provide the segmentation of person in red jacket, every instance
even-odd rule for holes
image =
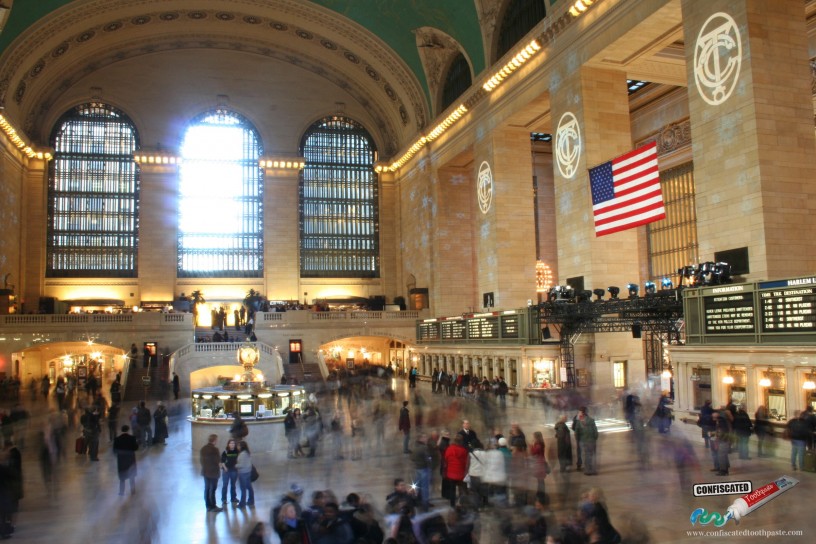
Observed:
[[[464,438],[460,435],[456,435],[449,447],[445,450],[444,457],[445,466],[444,477],[444,483],[443,488],[448,494],[444,497],[449,499],[452,507],[456,506],[457,495],[460,497],[465,493],[467,488],[464,479],[468,472],[469,457],[469,453],[467,449],[464,445]]]

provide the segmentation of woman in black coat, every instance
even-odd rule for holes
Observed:
[[[168,413],[162,402],[159,402],[157,408],[153,414],[154,422],[154,431],[153,444],[166,444],[166,439],[169,435],[168,428]]]

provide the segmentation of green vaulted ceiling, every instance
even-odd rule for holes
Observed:
[[[322,6],[344,16],[368,29],[390,47],[408,66],[422,84],[427,97],[429,91],[417,48],[414,30],[420,27],[431,27],[441,30],[456,40],[467,53],[471,61],[474,74],[479,74],[485,67],[484,51],[475,0],[312,0],[312,3]],[[16,0],[12,5],[11,13],[0,35],[0,53],[6,49],[12,41],[23,33],[32,25],[56,9],[71,3],[71,0]],[[274,5],[274,0],[269,0],[269,5]]]

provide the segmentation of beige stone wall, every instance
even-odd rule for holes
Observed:
[[[303,300],[299,280],[299,264],[298,183],[299,175],[298,171],[282,171],[268,169],[265,174],[264,199],[264,287],[261,292],[272,300]]]
[[[718,106],[705,102],[694,84],[694,47],[686,47],[690,114],[692,126],[700,256],[704,260],[712,259],[714,252],[747,246],[749,250],[750,272],[745,279],[786,277],[811,273],[815,265],[812,231],[816,228],[816,187],[813,183],[816,167],[811,81],[807,50],[807,32],[801,3],[794,0],[767,2],[752,0],[713,1],[702,6],[697,2],[685,0],[683,4],[683,24],[688,44],[693,43],[706,19],[715,12],[727,12],[739,26],[743,53],[739,78],[733,93]]]
[[[431,193],[431,173],[427,161],[418,161],[412,168],[400,172],[397,180],[400,226],[398,234],[401,273],[403,285],[399,285],[397,289],[406,289],[411,282],[416,288],[432,288],[432,225],[432,209],[433,197]],[[432,299],[430,309],[432,315],[439,315]]]
[[[177,256],[179,204],[178,197],[178,168],[173,166],[142,165],[141,170],[141,183],[139,213],[139,240],[138,273],[140,287],[136,294],[136,301],[172,301],[181,291],[176,291]]]
[[[14,152],[9,149],[0,148],[0,192],[3,196],[3,202],[0,206],[0,280],[2,280],[9,274],[9,283],[17,285],[16,294],[22,294],[25,286],[21,257],[23,251],[24,223],[25,180],[24,173]],[[4,283],[0,281],[0,288],[4,288]]]

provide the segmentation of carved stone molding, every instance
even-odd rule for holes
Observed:
[[[664,126],[655,133],[637,143],[635,147],[640,147],[654,141],[657,145],[658,155],[666,155],[688,147],[692,143],[690,119],[686,119],[681,121]]]
[[[438,102],[441,95],[447,70],[454,58],[461,52],[467,59],[467,54],[457,41],[446,33],[433,27],[420,27],[414,30],[418,50],[428,84],[434,107],[434,111],[438,113]]]
[[[811,82],[812,90],[812,94],[816,95],[816,62],[815,58],[810,60]]]
[[[507,3],[507,0],[474,0],[477,12],[484,45],[484,53],[488,66],[492,58],[492,46],[500,13],[504,4]]]

